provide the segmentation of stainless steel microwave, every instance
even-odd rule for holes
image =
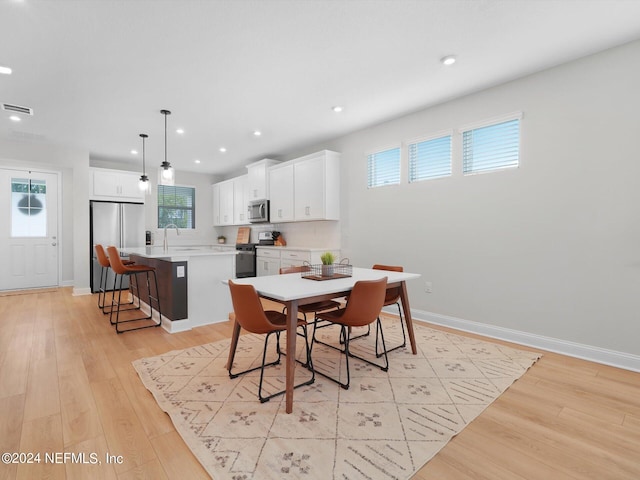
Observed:
[[[249,201],[248,208],[248,219],[250,223],[269,222],[269,200],[264,199],[260,200],[255,200]]]

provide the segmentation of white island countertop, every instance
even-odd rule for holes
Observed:
[[[138,255],[144,257],[176,262],[177,261],[188,261],[190,257],[230,255],[237,255],[237,251],[234,246],[212,245],[180,245],[175,246],[170,246],[166,252],[162,246],[153,246],[126,248],[121,249],[122,253],[128,255]]]

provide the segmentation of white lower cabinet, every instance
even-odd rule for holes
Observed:
[[[275,275],[279,274],[280,262],[280,251],[276,250],[261,248],[256,248],[256,275],[259,276]]]

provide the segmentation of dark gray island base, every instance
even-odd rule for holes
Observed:
[[[158,282],[159,295],[162,315],[171,321],[188,319],[188,308],[187,261],[170,261],[131,254],[129,258],[137,264],[144,264],[155,268]],[[144,275],[138,275],[138,288],[141,301],[148,305],[149,301],[149,294]],[[151,276],[150,284],[152,289],[152,295],[155,288]]]

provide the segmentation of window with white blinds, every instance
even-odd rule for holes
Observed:
[[[520,122],[520,117],[501,122],[463,131],[463,173],[468,174],[515,167],[519,166]]]
[[[451,141],[452,139],[451,134],[413,143],[408,145],[409,172],[409,182],[413,182],[441,177],[450,176],[452,172],[451,147]]]
[[[195,229],[195,188],[191,187],[162,185],[158,185],[158,228],[163,228],[168,225],[173,224],[179,228],[188,229]]]
[[[371,188],[383,186],[400,184],[400,163],[401,151],[400,147],[390,149],[370,154],[367,156],[368,164],[368,187]]]

